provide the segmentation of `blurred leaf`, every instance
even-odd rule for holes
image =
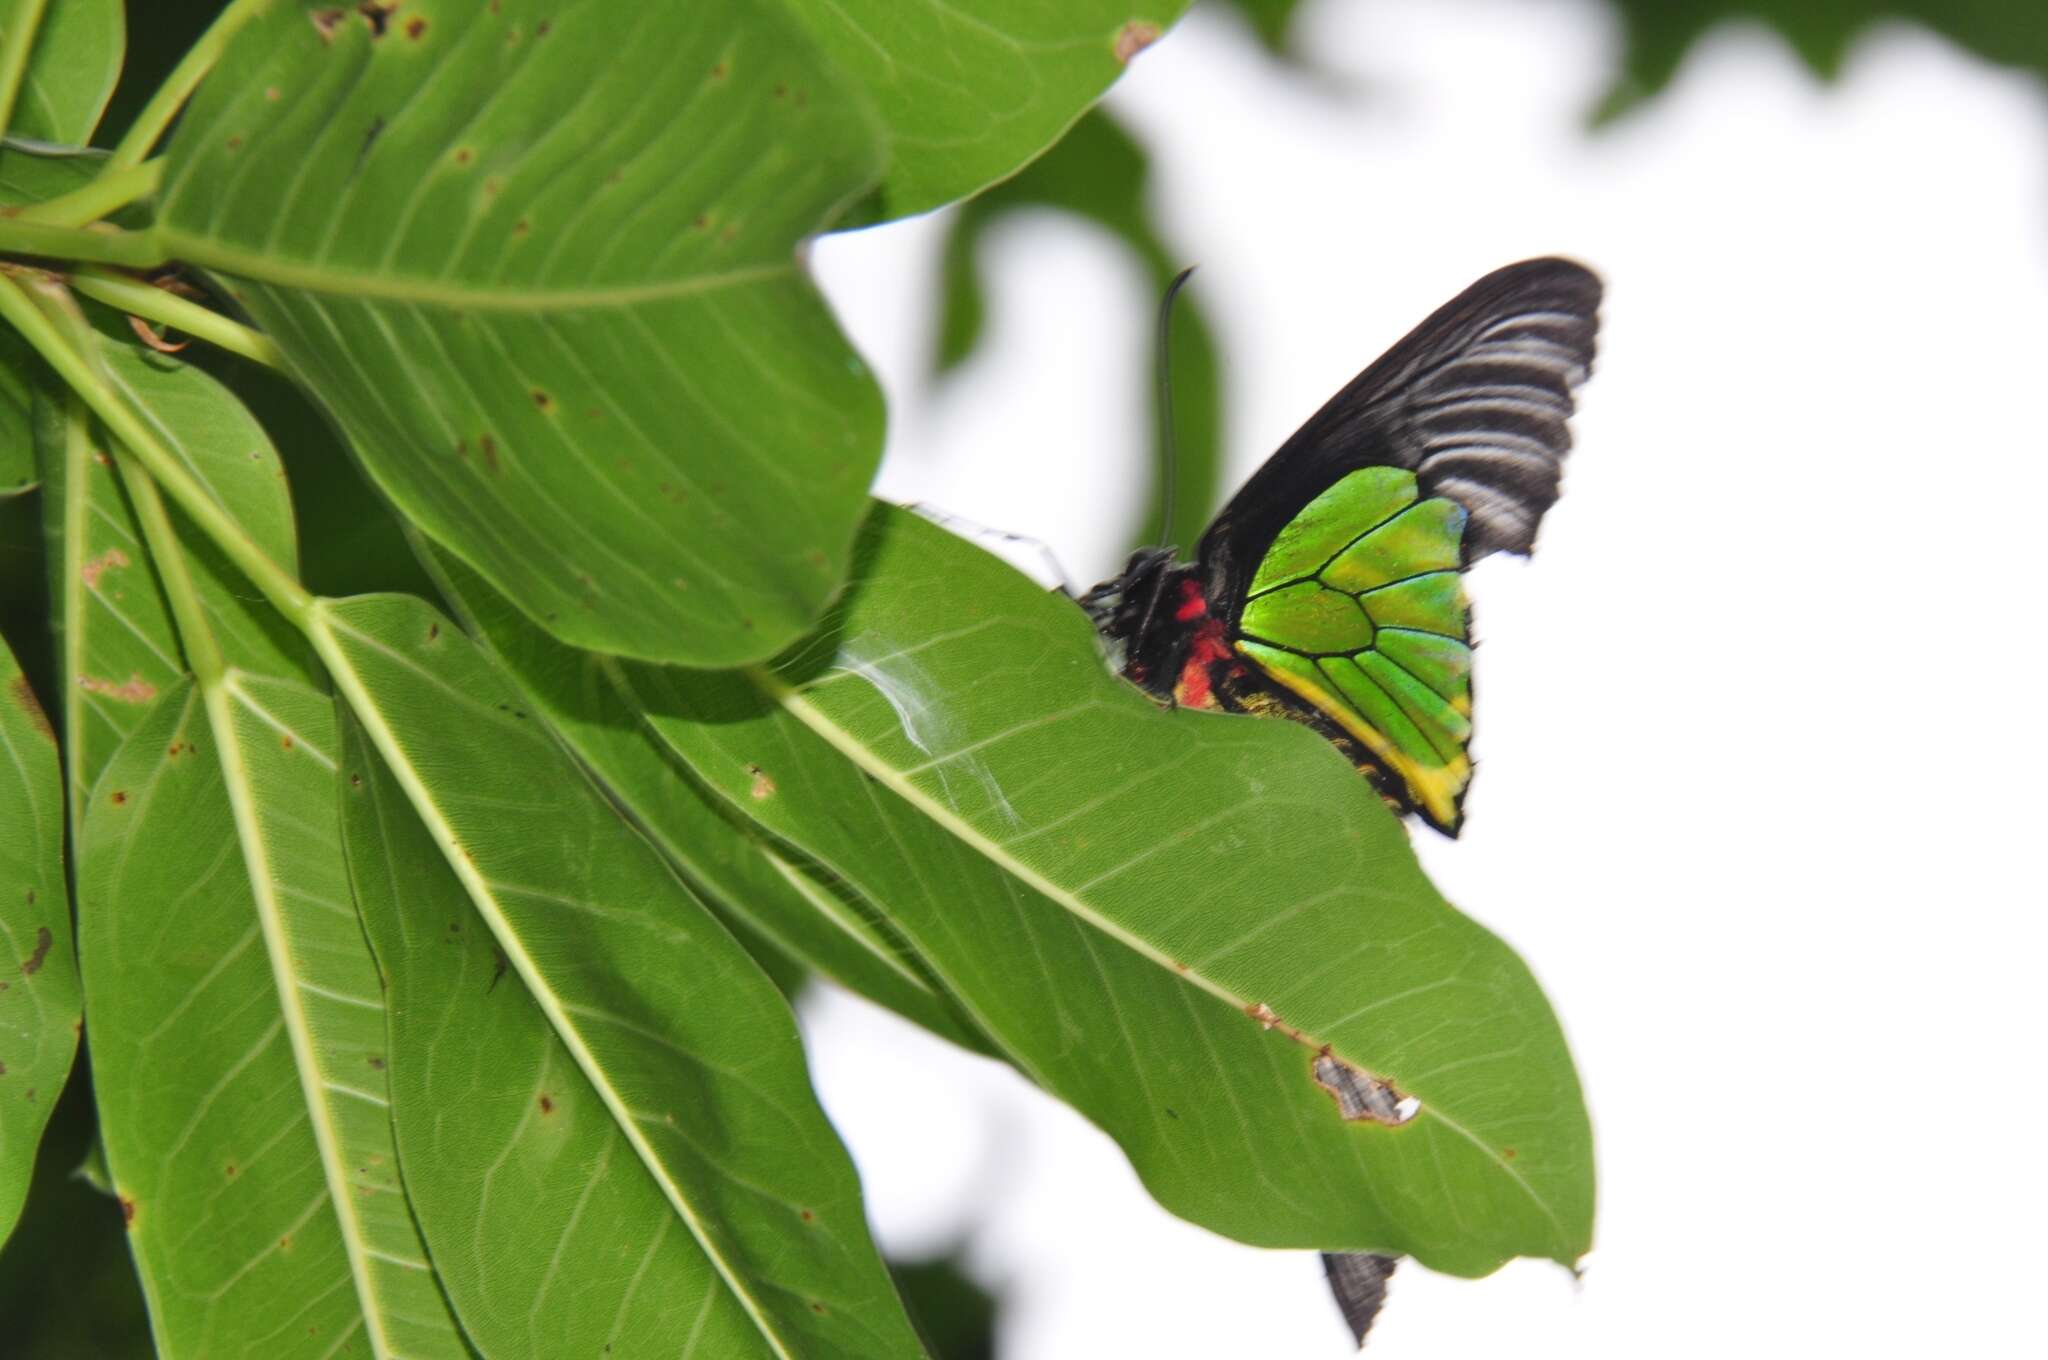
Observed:
[[[943,372],[965,361],[983,335],[985,303],[976,258],[992,224],[1018,209],[1048,207],[1080,216],[1109,230],[1141,259],[1159,297],[1183,265],[1160,238],[1146,198],[1150,159],[1134,139],[1099,108],[1087,113],[1053,149],[1012,178],[962,206],[952,219],[941,262],[938,368]],[[1176,436],[1174,524],[1177,536],[1191,540],[1219,504],[1221,403],[1216,348],[1199,303],[1200,278],[1176,302],[1173,326],[1174,427]],[[1144,329],[1153,435],[1142,521],[1128,537],[1132,547],[1163,543],[1159,482],[1163,453],[1158,446],[1157,361],[1153,327]]]
[[[559,637],[601,649],[715,665],[767,655],[809,627],[840,579],[881,444],[880,396],[795,260],[792,248],[874,180],[882,155],[872,115],[772,9],[735,0],[636,8],[510,1],[397,16],[281,3],[238,34],[186,113],[170,148],[157,238],[167,251],[218,273],[343,425],[373,478],[408,517],[502,588]]]
[[[757,825],[730,809],[654,738],[621,691],[616,660],[573,650],[549,638],[471,571],[448,559],[436,560],[444,592],[562,738],[670,860],[726,920],[772,942],[777,950],[961,1046],[985,1053],[989,1048],[908,947],[852,890],[824,879],[788,847],[774,845]]]
[[[852,591],[828,629],[753,690],[732,678],[634,666],[631,681],[657,731],[731,804],[839,874],[880,907],[990,1037],[1029,1075],[1110,1131],[1164,1206],[1207,1227],[1255,1244],[1400,1251],[1453,1274],[1482,1274],[1518,1253],[1573,1261],[1587,1249],[1593,1203],[1590,1135],[1563,1035],[1525,966],[1498,940],[1442,903],[1418,870],[1401,826],[1329,745],[1298,725],[1158,709],[1105,668],[1083,615],[985,554],[906,513],[882,506],[871,520]],[[1343,1118],[1312,1070],[1320,1048],[1420,1100],[1420,1114],[1398,1127]],[[773,781],[774,797],[753,798],[755,771]]]
[[[998,1300],[968,1274],[957,1253],[923,1260],[890,1262],[890,1271],[935,1360],[992,1360],[995,1354],[995,1331]]]
[[[54,0],[45,7],[8,133],[67,145],[82,145],[90,139],[120,75],[125,45],[125,16],[121,0]],[[22,0],[0,0],[0,30],[10,26]]]
[[[1228,7],[1237,11],[1250,26],[1261,44],[1274,56],[1291,56],[1288,40],[1292,24],[1300,6],[1300,0],[1222,0]]]
[[[80,1011],[80,993],[63,859],[64,806],[55,735],[30,684],[4,641],[0,641],[0,804],[0,1242],[12,1231],[27,1193],[44,1127],[73,1062]]]
[[[135,570],[156,566],[183,648],[205,661],[199,685],[177,679],[105,765],[81,824],[78,868],[104,1147],[161,1340],[172,1349],[324,1354],[360,1333],[373,1354],[464,1355],[425,1257],[398,1178],[383,1079],[384,1019],[378,978],[353,910],[341,849],[332,700],[311,685],[303,644],[191,528],[167,538],[165,521],[133,541]],[[276,453],[234,396],[206,375],[135,345],[103,344],[103,375],[252,538],[290,570],[295,560],[290,507]],[[123,479],[142,527],[152,524],[156,492]],[[302,1297],[285,1340],[268,1300]],[[62,584],[73,597],[98,591],[91,565]],[[64,445],[78,443],[74,415]]]
[[[1620,76],[1594,112],[1595,123],[1611,122],[1667,88],[1692,46],[1713,28],[1740,18],[1763,22],[1783,37],[1820,78],[1836,78],[1853,43],[1872,27],[1890,20],[1918,23],[1986,60],[2048,77],[2048,15],[2040,6],[1979,0],[1958,4],[1934,0],[1613,0],[1623,26],[1624,44]]]
[[[361,908],[392,998],[392,1114],[418,1218],[459,1316],[488,1354],[594,1354],[617,1338],[625,1355],[701,1326],[704,1354],[903,1356],[920,1353],[867,1232],[854,1169],[813,1097],[791,1013],[767,978],[571,762],[488,658],[423,602],[396,595],[321,602],[316,615],[339,686],[377,748],[352,734],[347,762],[349,852]]]
[[[1178,18],[1188,0],[1069,0],[1062,4],[984,5],[961,9],[937,5],[905,5],[896,0],[785,0],[828,54],[863,83],[888,126],[891,161],[871,208],[872,221],[907,217],[968,196],[1014,173],[1055,141],[1121,73],[1128,62]]]

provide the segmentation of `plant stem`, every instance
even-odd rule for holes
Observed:
[[[269,336],[208,308],[124,274],[94,266],[84,266],[71,271],[68,281],[76,292],[124,312],[171,327],[277,371],[284,371],[283,357]]]
[[[0,254],[92,261],[130,268],[153,268],[166,262],[166,256],[152,233],[124,231],[102,227],[83,228],[53,225],[0,216]]]
[[[12,22],[0,37],[0,133],[9,128],[36,35],[39,29],[46,0],[15,0]]]
[[[163,177],[163,160],[159,158],[142,164],[104,171],[76,190],[42,202],[21,206],[10,214],[14,221],[38,223],[50,226],[81,228],[99,221],[121,208],[155,192]]]
[[[115,170],[142,163],[205,75],[211,70],[235,33],[270,7],[270,0],[233,0],[186,54],[146,104],[113,152],[107,168]]]
[[[0,277],[0,317],[15,327],[92,410],[111,433],[265,597],[298,628],[306,632],[312,623],[316,600],[290,573],[252,540],[174,454],[164,446],[100,372],[96,364],[44,314],[20,279]]]

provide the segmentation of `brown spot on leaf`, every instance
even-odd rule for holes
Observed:
[[[551,31],[551,20],[543,19],[536,24],[534,36],[538,39],[548,36]]]
[[[386,34],[390,18],[399,7],[398,0],[359,0],[357,10],[369,26],[373,38],[381,38]]]
[[[819,1315],[825,1315],[827,1311],[824,1305],[820,1302],[816,1301],[812,1301],[809,1306],[813,1312]]]
[[[530,232],[530,223],[525,219],[517,220],[512,229],[512,234],[515,239],[525,238]]]
[[[1271,1030],[1280,1023],[1277,1014],[1264,1002],[1248,1005],[1245,1009],[1247,1015],[1259,1022],[1264,1029]]]
[[[362,778],[360,773],[351,773],[350,778],[350,783],[352,787],[360,788],[362,784]]]
[[[809,1209],[801,1209],[800,1214],[801,1220],[808,1223],[814,1221],[815,1215],[813,1211]]]
[[[32,954],[21,964],[21,971],[25,976],[34,974],[41,969],[53,944],[53,934],[47,926],[38,926],[36,933],[36,941]]]
[[[377,1055],[370,1055],[367,1059],[368,1065],[374,1070],[382,1071],[386,1069],[386,1063],[385,1059]]]
[[[309,18],[320,38],[323,42],[331,44],[335,35],[346,16],[346,11],[338,6],[310,11]]]
[[[438,638],[440,633],[438,621],[430,622],[426,640],[430,643],[435,642]]]
[[[1372,1075],[1335,1056],[1326,1045],[1316,1054],[1311,1067],[1313,1079],[1335,1100],[1341,1117],[1348,1122],[1369,1122],[1392,1126],[1406,1123],[1419,1111],[1420,1102],[1403,1094],[1390,1082]]]
[[[288,734],[283,734],[280,739],[281,748],[285,750],[290,750],[294,748],[294,742],[292,737]]]
[[[121,806],[126,804],[127,800],[127,793],[122,790],[115,790],[111,796],[111,802],[116,806]]]
[[[1155,23],[1135,19],[1125,23],[1118,31],[1113,42],[1113,52],[1119,64],[1127,64],[1140,52],[1157,40],[1161,34],[1161,28]]]
[[[113,547],[82,564],[80,575],[87,588],[97,590],[103,577],[110,571],[131,566],[131,559],[119,547]]]
[[[457,166],[467,166],[474,160],[474,150],[465,146],[456,148],[453,158]]]
[[[79,687],[90,693],[100,694],[121,702],[140,705],[153,700],[157,694],[156,687],[143,679],[138,672],[132,672],[127,682],[117,682],[104,678],[81,674],[78,681]]]
[[[427,19],[420,17],[415,17],[406,23],[404,31],[407,37],[415,42],[423,37],[428,26]]]
[[[547,392],[541,389],[534,389],[531,394],[533,400],[537,407],[544,412],[552,413],[556,407],[553,397]]]
[[[0,1061],[0,1076],[4,1076],[6,1073],[6,1069],[4,1061]]]
[[[751,764],[746,767],[750,777],[750,796],[757,801],[764,801],[776,792],[776,783],[760,766]]]
[[[123,1195],[117,1196],[120,1205],[123,1218],[124,1226],[132,1228],[136,1216],[137,1208],[135,1201],[130,1197]]]
[[[1502,1159],[1511,1161],[1517,1158],[1518,1154],[1518,1149],[1511,1147],[1504,1147],[1502,1150]]]
[[[10,698],[42,736],[54,743],[56,738],[52,727],[25,675],[17,671],[11,678],[9,684]]]
[[[544,1093],[539,1096],[539,1107],[543,1115],[550,1115],[555,1110],[555,1103],[551,1095]]]
[[[498,472],[499,466],[497,447],[492,436],[487,434],[480,437],[479,447],[488,470],[493,473]]]
[[[709,75],[714,80],[724,80],[728,73],[728,64],[722,60],[712,66]]]
[[[238,1174],[238,1166],[231,1162],[226,1164],[224,1171],[226,1177],[232,1179]]]
[[[281,98],[281,92],[279,88],[275,86],[266,87],[265,94],[266,101],[275,102]]]

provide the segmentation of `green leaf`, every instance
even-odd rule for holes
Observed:
[[[902,4],[899,0],[785,0],[827,52],[866,87],[890,130],[891,162],[873,207],[875,219],[907,217],[964,197],[1008,176],[1050,146],[1121,73],[1125,66],[1184,11],[1187,0],[1071,0],[1063,4],[958,7]]]
[[[1615,0],[1624,35],[1620,73],[1593,115],[1596,123],[1612,122],[1667,88],[1691,48],[1711,30],[1735,21],[1762,21],[1782,36],[1817,76],[1836,79],[1854,43],[1877,26],[1902,19],[1920,24],[1986,60],[2048,77],[2048,29],[2035,6],[1989,4],[1957,5],[1938,0],[1832,0],[1824,5],[1795,0]]]
[[[952,218],[941,261],[937,367],[943,372],[965,362],[981,338],[985,308],[976,260],[992,224],[1017,210],[1051,207],[1094,222],[1118,237],[1142,262],[1160,296],[1183,266],[1161,237],[1148,204],[1149,159],[1143,148],[1099,107],[1086,114],[1053,149],[1011,179],[966,203]],[[1222,402],[1215,343],[1199,301],[1199,280],[1175,302],[1172,341],[1175,492],[1171,514],[1179,536],[1190,538],[1220,505]],[[1154,436],[1141,518],[1127,537],[1132,546],[1153,546],[1164,541],[1159,483],[1166,452],[1159,442],[1158,371],[1153,327],[1144,329]]]
[[[60,144],[84,145],[92,136],[121,72],[125,43],[125,15],[121,0],[53,0],[45,6],[8,133]],[[0,29],[10,25],[21,0],[4,0],[7,16],[0,20]]]
[[[647,731],[621,686],[617,661],[565,647],[544,634],[472,572],[451,561],[429,559],[467,626],[505,666],[526,697],[693,886],[724,916],[801,963],[964,1047],[987,1052],[987,1041],[977,1034],[914,953],[857,893],[808,866],[790,847],[773,844],[754,823],[726,806]],[[748,797],[772,797],[770,782],[754,782]]]
[[[189,682],[170,690],[108,764],[84,819],[79,856],[80,920],[96,1085],[106,1151],[160,1344],[168,1354],[329,1355],[363,1331],[371,1354],[463,1354],[420,1251],[394,1163],[380,1069],[384,1036],[376,977],[352,911],[338,843],[332,704],[299,683],[236,676],[211,703],[226,711],[214,716]]]
[[[371,476],[405,515],[565,639],[597,650],[723,665],[772,653],[809,626],[841,579],[881,442],[881,399],[797,262],[794,247],[870,184],[881,166],[878,132],[865,104],[773,9],[736,0],[644,7],[506,0],[502,4],[401,12],[283,3],[236,35],[174,135],[158,221],[166,250],[218,273],[343,425]]]
[[[384,765],[350,747],[350,852],[363,910],[393,996],[393,1117],[422,1228],[463,1322],[488,1353],[596,1353],[619,1315],[649,1335],[675,1336],[675,1308],[719,1330],[704,1354],[730,1354],[743,1333],[751,1355],[908,1356],[920,1352],[866,1230],[854,1169],[812,1096],[792,1015],[777,990],[647,843],[621,821],[484,654],[428,606],[406,596],[320,602],[314,625],[328,639],[323,652]],[[402,790],[434,847],[410,830],[386,779]],[[540,1301],[562,1313],[537,1331]]]
[[[1416,867],[1403,831],[1346,762],[1311,732],[1289,723],[1159,710],[1105,669],[1083,616],[992,559],[903,511],[878,511],[848,599],[826,633],[761,681],[769,701],[716,678],[636,667],[632,679],[657,730],[728,800],[841,875],[881,906],[991,1037],[1029,1074],[1112,1132],[1165,1206],[1222,1233],[1264,1245],[1399,1251],[1453,1274],[1480,1274],[1518,1253],[1574,1261],[1589,1245],[1592,1198],[1591,1135],[1558,1025],[1526,969],[1501,942],[1442,903]],[[1422,1103],[1402,1125],[1344,1119],[1313,1071],[1321,1048]],[[774,779],[777,798],[749,803],[750,766]]]
[[[11,1233],[26,1196],[45,1123],[69,1072],[76,1047],[80,994],[63,862],[63,798],[54,733],[13,653],[0,641],[0,979],[0,1142],[0,1243]]]
[[[108,1168],[123,1203],[157,1334],[168,1349],[323,1354],[360,1334],[371,1354],[464,1355],[425,1256],[399,1179],[383,1078],[384,1018],[379,979],[354,912],[341,851],[333,701],[311,685],[302,640],[288,632],[214,549],[166,515],[151,483],[126,478],[138,571],[155,567],[184,649],[202,676],[195,691],[183,681],[133,730],[101,774],[79,832],[79,875],[98,1088]],[[133,407],[158,440],[261,547],[288,568],[296,561],[290,510],[277,456],[247,411],[212,378],[136,346],[101,342],[99,375]],[[321,1282],[287,1344],[262,1301],[281,1280],[291,1289]],[[236,1229],[195,1246],[191,1225],[232,1212]],[[178,932],[169,958],[156,958],[168,928]]]

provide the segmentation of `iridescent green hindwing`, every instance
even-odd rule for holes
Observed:
[[[1435,826],[1453,828],[1472,767],[1465,747],[1471,735],[1469,612],[1459,573],[1467,512],[1453,500],[1420,496],[1415,475],[1401,467],[1358,468],[1329,486],[1282,529],[1256,571],[1238,621],[1235,649],[1271,678],[1335,722],[1406,788],[1408,801]]]

